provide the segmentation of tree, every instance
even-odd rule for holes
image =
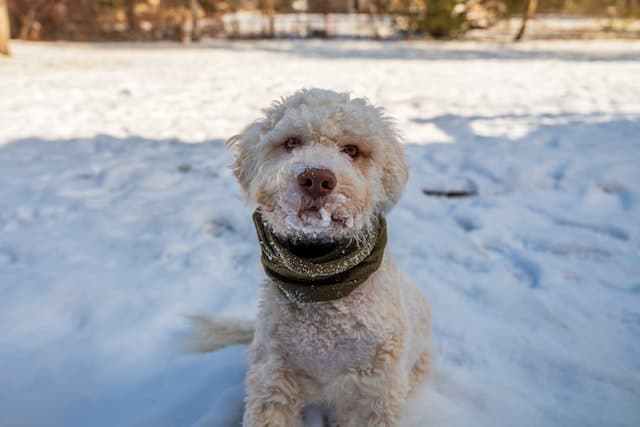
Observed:
[[[12,12],[16,14],[19,20],[19,29],[18,38],[27,40],[31,38],[34,25],[41,17],[47,13],[56,2],[55,0],[11,0]]]
[[[0,0],[0,54],[6,55],[10,55],[9,44],[10,32],[8,11],[7,4],[6,0]]]
[[[125,3],[126,17],[128,30],[131,32],[136,32],[139,30],[139,26],[136,14],[135,8],[136,4],[136,0],[126,0]]]
[[[190,0],[191,27],[191,37],[190,37],[192,41],[198,41],[200,38],[199,24],[198,15],[198,0]]]
[[[522,21],[520,28],[517,34],[514,39],[514,41],[519,41],[523,38],[526,28],[527,21],[535,15],[537,8],[538,0],[526,0],[524,4],[523,12]]]
[[[455,34],[461,29],[463,20],[461,16],[453,14],[453,10],[456,4],[455,0],[429,0],[424,2],[424,8],[425,12],[421,12],[423,18],[418,21],[419,28],[425,31],[435,38],[442,38],[449,37]]]
[[[634,16],[634,13],[637,13],[638,5],[638,0],[625,0],[624,12],[625,16],[629,17]]]
[[[424,17],[426,10],[427,0],[392,0],[389,6],[389,11],[394,14],[402,18],[404,22],[403,29],[405,32],[405,38],[410,39],[419,29],[419,22],[424,21]]]
[[[266,37],[271,38],[275,37],[275,0],[263,0],[263,13],[267,18],[267,27],[265,33],[264,31]]]

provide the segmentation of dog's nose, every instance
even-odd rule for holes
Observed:
[[[329,170],[313,168],[306,170],[299,175],[297,179],[299,185],[302,191],[313,198],[317,198],[329,195],[333,190],[337,184],[337,180],[335,174]]]

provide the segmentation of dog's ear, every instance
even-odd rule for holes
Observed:
[[[262,124],[259,122],[255,122],[244,129],[243,133],[230,137],[225,145],[230,148],[234,148],[236,152],[235,160],[231,167],[233,173],[236,178],[245,192],[248,192],[249,186],[256,173],[256,151],[259,141]]]
[[[385,144],[386,150],[383,168],[383,185],[387,198],[382,205],[384,212],[389,212],[394,205],[398,202],[405,188],[409,174],[409,169],[403,149],[398,137],[395,133],[391,133],[388,137],[388,143]]]

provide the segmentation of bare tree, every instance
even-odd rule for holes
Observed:
[[[526,28],[527,21],[535,15],[537,8],[538,0],[526,0],[524,4],[523,12],[522,21],[520,28],[517,34],[514,39],[514,41],[519,41],[523,38]]]
[[[200,38],[199,24],[198,15],[198,0],[189,0],[190,4],[191,24],[191,37],[190,37],[192,41],[198,41]]]
[[[56,2],[55,0],[11,0],[12,12],[16,14],[19,18],[20,22],[18,38],[27,40],[31,38],[33,28],[38,19],[47,13]]]
[[[267,18],[267,28],[265,33],[266,37],[272,38],[275,37],[275,0],[263,0],[263,12]]]
[[[6,55],[10,54],[9,46],[10,30],[9,18],[8,13],[7,4],[6,0],[0,0],[0,54]]]
[[[136,0],[126,0],[125,5],[126,17],[128,30],[131,32],[137,32],[139,28],[139,24],[137,18],[135,10]]]

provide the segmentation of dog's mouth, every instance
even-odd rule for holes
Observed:
[[[333,194],[327,197],[313,199],[294,191],[280,193],[275,199],[275,204],[270,207],[262,206],[264,211],[276,234],[295,241],[333,241],[342,240],[356,234],[359,228],[363,226],[363,215],[355,209],[353,201],[342,193]]]
[[[311,225],[317,225],[327,227],[333,224],[346,228],[353,226],[353,217],[350,215],[346,215],[326,206],[322,206],[320,207],[312,207],[300,209],[297,216],[300,220]]]
[[[298,206],[281,206],[285,212],[285,221],[289,227],[307,234],[316,234],[322,232],[327,232],[338,233],[347,231],[356,225],[357,215],[353,213],[349,207],[348,199],[343,194],[339,194],[331,199],[316,199],[310,200],[303,197],[299,200]]]

